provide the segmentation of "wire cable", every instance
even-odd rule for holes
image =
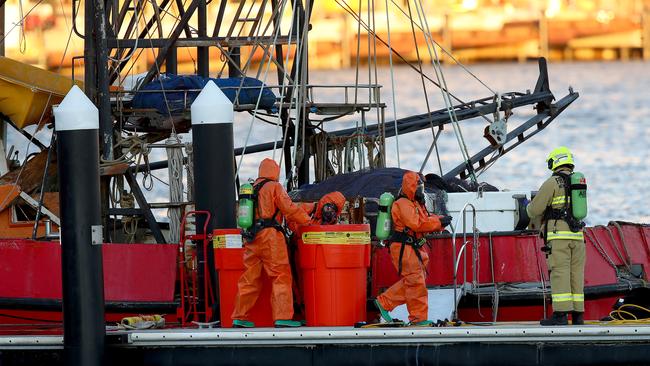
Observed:
[[[387,36],[389,52],[389,58],[390,70],[392,99],[393,109],[394,125],[396,142],[397,162],[398,168],[400,168],[400,156],[399,139],[399,135],[397,123],[397,115],[396,98],[395,89],[394,74],[393,61],[392,57],[393,51],[391,44],[391,35],[388,2],[389,1],[385,0],[386,12],[387,32]]]

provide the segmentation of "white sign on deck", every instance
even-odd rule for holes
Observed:
[[[434,321],[447,319],[451,320],[454,307],[454,288],[450,289],[428,289],[428,320]],[[408,311],[406,305],[401,305],[390,312],[391,317],[395,319],[399,319],[405,322],[408,322]],[[458,290],[457,293],[457,298],[459,299],[462,291]]]

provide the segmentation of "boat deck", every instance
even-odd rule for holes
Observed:
[[[504,323],[500,325],[444,327],[363,328],[341,327],[306,327],[298,329],[257,328],[253,329],[176,329],[113,331],[107,333],[109,364],[121,363],[127,359],[142,365],[161,365],[286,364],[287,360],[296,365],[348,364],[365,365],[421,364],[430,365],[465,364],[519,364],[534,365],[557,364],[585,365],[602,364],[645,364],[650,353],[650,325],[598,325],[543,327],[534,324]],[[60,335],[22,335],[0,335],[0,361],[4,365],[20,356],[21,362],[42,358],[61,361],[64,338]]]

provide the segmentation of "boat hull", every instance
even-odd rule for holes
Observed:
[[[496,321],[519,321],[536,320],[551,312],[550,299],[550,280],[544,252],[540,250],[544,243],[537,233],[524,231],[480,234],[476,249],[469,234],[465,257],[461,257],[455,281],[459,288],[464,284],[472,287],[459,303],[459,316],[463,321],[493,321],[492,307],[495,300],[498,305]],[[586,319],[600,319],[609,315],[615,301],[635,288],[644,287],[650,262],[650,226],[624,223],[585,228],[586,244],[585,293]],[[452,238],[448,235],[430,241],[427,284],[428,288],[450,288],[454,286]],[[387,249],[377,247],[373,253],[371,294],[373,298],[398,280]],[[456,251],[460,251],[463,241],[462,237],[456,239]]]
[[[118,321],[123,315],[150,313],[176,314],[175,292],[178,246],[170,244],[111,244],[103,244],[104,287],[107,321]],[[61,250],[60,243],[55,241],[37,241],[25,239],[0,239],[0,276],[6,280],[0,281],[0,324],[61,322]]]

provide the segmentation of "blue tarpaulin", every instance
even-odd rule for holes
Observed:
[[[396,197],[401,187],[402,178],[407,170],[396,168],[379,168],[375,169],[367,169],[355,172],[335,175],[319,183],[304,185],[292,193],[292,198],[298,201],[316,201],[326,194],[333,191],[340,191],[345,197],[350,198],[358,196],[377,198],[384,192],[391,192]],[[434,174],[426,174],[425,191],[431,193],[437,193],[442,191],[451,192],[460,192],[477,191],[476,184],[455,178],[443,179]],[[485,183],[481,183],[482,191],[499,191],[494,187]]]
[[[346,198],[350,199],[359,196],[378,199],[382,193],[389,192],[398,198],[400,191],[402,178],[406,171],[398,168],[377,168],[336,175],[318,183],[304,185],[289,194],[294,201],[317,201],[326,194],[335,191],[340,191]],[[477,190],[477,184],[455,178],[444,179],[434,174],[426,174],[425,191],[431,201],[433,212],[440,214],[447,213],[445,202],[446,192],[465,192]],[[365,210],[367,214],[377,212],[377,203],[370,199],[366,203]],[[481,183],[481,190],[486,191],[499,191],[495,187],[485,183]],[[373,226],[375,219],[370,219]]]
[[[155,80],[144,86],[140,90],[148,92],[137,92],[132,101],[133,108],[140,109],[154,109],[163,114],[176,114],[189,107],[204,86],[211,79],[234,104],[239,88],[238,105],[249,104],[255,105],[260,97],[259,109],[271,109],[275,103],[276,95],[259,80],[250,77],[238,78],[223,78],[219,79],[202,77],[197,75],[184,75],[162,74]]]
[[[407,171],[397,168],[381,168],[372,170],[365,170],[343,174],[333,176],[319,183],[301,186],[299,190],[292,192],[292,198],[301,201],[316,201],[324,195],[333,191],[340,191],[345,197],[350,198],[358,196],[378,198],[383,192],[390,192],[396,195],[400,189],[403,175]]]

